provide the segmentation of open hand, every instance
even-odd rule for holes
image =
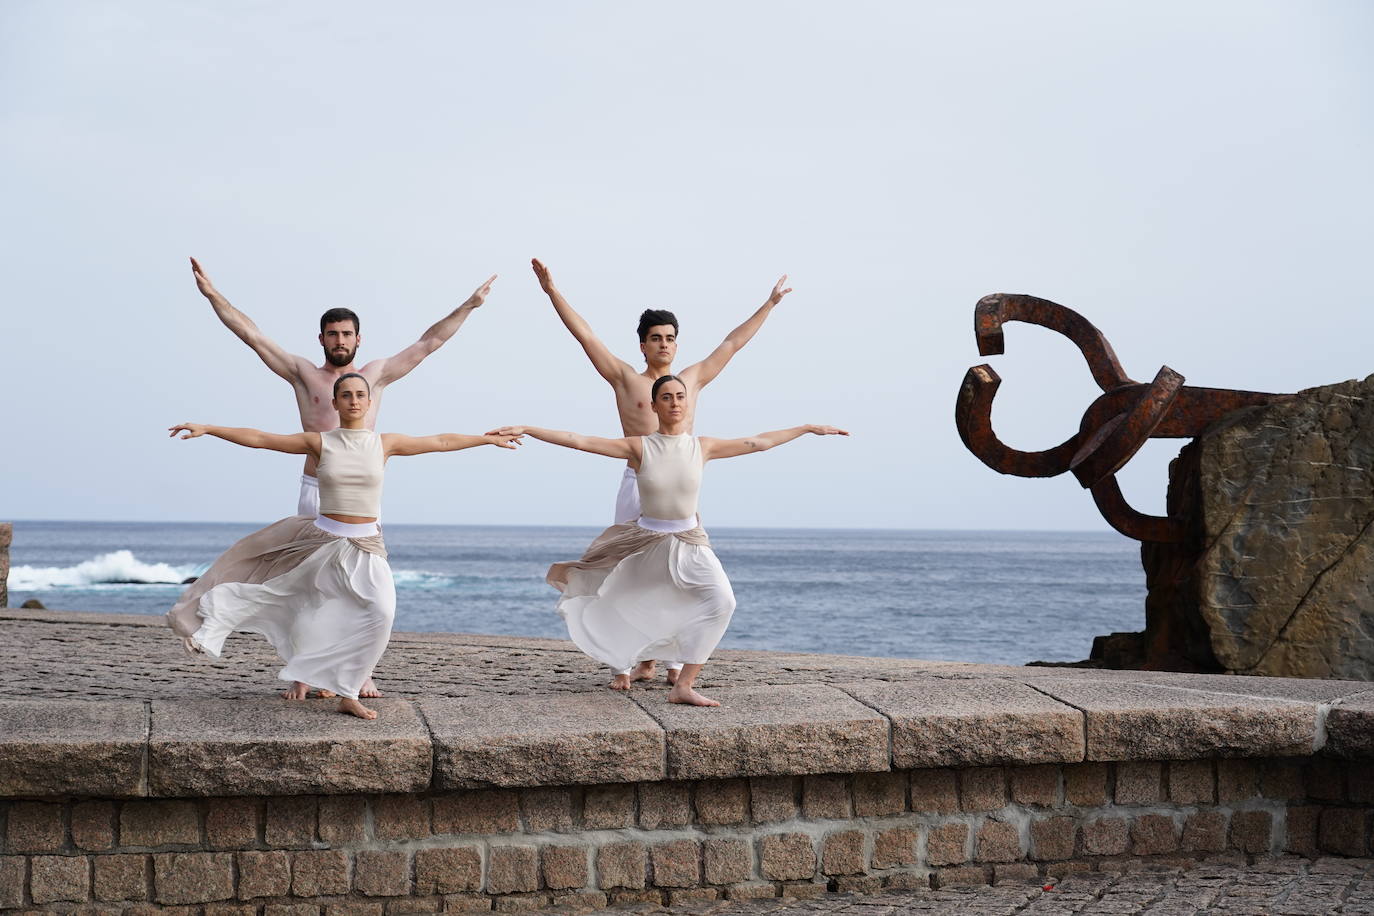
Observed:
[[[543,290],[547,293],[551,292],[553,285],[551,274],[547,267],[537,259],[532,259],[531,264],[535,274]]]
[[[523,434],[504,434],[499,433],[490,433],[486,435],[491,444],[505,448],[516,449],[521,440]]]
[[[489,436],[514,437],[518,439],[526,434],[526,428],[521,426],[505,426],[489,431],[485,435]]]
[[[769,297],[769,303],[775,305],[786,295],[793,291],[790,287],[784,288],[788,276],[784,274],[775,285]]]
[[[481,306],[484,302],[489,293],[493,283],[498,275],[493,275],[487,281],[476,289],[469,298],[466,303],[474,308]]]
[[[807,428],[809,432],[820,436],[831,435],[836,435],[849,436],[850,432],[832,426],[816,425],[811,425]]]
[[[207,426],[202,424],[184,423],[169,428],[169,437],[175,437],[178,432],[186,433],[179,438],[183,439],[187,439],[199,437],[205,434],[207,430]]]
[[[202,295],[207,297],[211,297],[218,294],[212,282],[201,266],[194,257],[190,257],[190,261],[197,286]]]

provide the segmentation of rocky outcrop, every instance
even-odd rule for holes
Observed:
[[[10,548],[12,540],[12,523],[0,523],[0,608],[8,607],[8,595],[7,584],[10,567]]]
[[[1186,523],[1191,536],[1183,544],[1146,544],[1141,548],[1148,586],[1146,631],[1131,641],[1124,633],[1102,640],[1095,651],[1101,661],[1112,666],[1221,671],[1272,676],[1374,679],[1374,414],[1374,378],[1311,389],[1290,400],[1231,413],[1183,449],[1170,468],[1169,509]]]

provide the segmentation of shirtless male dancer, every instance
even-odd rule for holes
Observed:
[[[374,430],[384,387],[408,374],[456,333],[473,310],[483,305],[496,275],[478,287],[464,303],[426,330],[417,341],[389,358],[375,359],[355,369],[354,358],[361,341],[359,316],[347,308],[328,309],[321,317],[319,341],[323,348],[324,363],[318,367],[305,357],[288,353],[264,334],[250,318],[231,304],[215,287],[199,263],[191,257],[192,270],[199,291],[209,301],[219,319],[260,357],[269,369],[287,381],[294,389],[303,432],[325,432],[338,427],[338,413],[332,406],[334,382],[345,373],[360,373],[370,386],[371,404],[363,425]],[[320,505],[315,457],[306,455],[296,514],[315,518]],[[365,697],[381,696],[370,675],[358,695]],[[299,699],[306,695],[307,686],[298,682],[284,696]]]
[[[749,342],[781,299],[793,290],[784,287],[788,276],[782,275],[766,301],[704,359],[676,373],[672,367],[677,351],[678,321],[669,310],[645,309],[640,318],[638,332],[646,367],[640,371],[613,354],[557,289],[547,267],[534,258],[531,267],[562,321],[582,347],[596,370],[613,388],[623,436],[646,436],[658,430],[658,419],[652,409],[651,389],[655,380],[664,375],[677,375],[686,386],[690,404],[696,404],[700,391],[719,375],[735,354]],[[614,523],[631,524],[641,515],[635,471],[626,466],[617,497]],[[634,681],[650,680],[654,674],[655,662],[650,660],[639,663],[633,670],[616,674],[611,683],[612,689],[627,690]],[[667,675],[668,683],[675,683],[681,664],[673,663]],[[694,416],[689,419],[687,431],[691,432]]]

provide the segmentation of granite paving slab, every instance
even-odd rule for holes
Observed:
[[[1374,759],[1374,691],[1344,699],[1330,708],[1326,721],[1326,752],[1331,754],[1349,759]]]
[[[1059,681],[1038,680],[1036,685],[1047,694],[1082,711],[1085,717],[1086,759],[1096,761],[1144,759],[1184,759],[1214,756],[1295,756],[1312,754],[1318,735],[1319,711],[1316,703],[1116,681],[1067,679]]]
[[[100,703],[57,700],[24,701],[0,700],[0,796],[12,797],[93,794],[115,797],[142,796],[146,790],[144,748],[148,734],[149,706],[142,701],[112,701]]]
[[[430,787],[433,753],[429,732],[411,702],[392,698],[366,701],[380,716],[371,722],[336,712],[337,700],[291,701],[279,698],[226,702],[218,700],[153,701],[148,749],[149,795],[173,797],[239,795],[264,795],[414,792]]]
[[[626,782],[664,779],[665,737],[657,723],[626,697],[603,689],[597,693],[472,699],[426,699],[419,703],[434,737],[435,781],[437,788],[505,787]]]
[[[883,771],[890,769],[889,723],[886,718],[834,687],[820,684],[761,687],[732,687],[710,690],[710,696],[723,704],[718,709],[666,703],[662,691],[634,691],[631,696],[665,729],[667,744],[667,778],[677,779]]]
[[[892,767],[909,768],[1082,761],[1085,753],[1084,715],[1079,711],[1019,682],[992,678],[943,678],[915,677],[899,683],[867,682],[842,684],[838,687],[888,718],[892,724]]]

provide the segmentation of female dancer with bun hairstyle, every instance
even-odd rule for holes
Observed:
[[[219,656],[228,633],[238,630],[263,634],[286,663],[278,677],[294,683],[282,696],[302,700],[311,687],[340,696],[339,711],[372,720],[378,713],[358,702],[359,691],[387,647],[395,609],[395,590],[379,525],[384,464],[389,457],[459,450],[489,444],[515,449],[519,434],[408,436],[370,431],[363,423],[371,403],[371,389],[363,375],[346,372],[333,383],[333,404],[339,415],[339,429],[285,434],[185,423],[170,428],[170,435],[188,439],[208,434],[239,445],[313,457],[318,461],[320,515],[285,518],[236,542],[183,595],[166,617],[189,651]]]
[[[849,435],[836,427],[807,425],[735,440],[691,436],[687,387],[672,375],[657,378],[651,389],[652,407],[659,421],[656,434],[609,439],[526,426],[509,426],[493,431],[493,435],[530,436],[550,443],[628,461],[636,474],[642,513],[635,522],[611,526],[592,542],[580,560],[553,564],[546,580],[563,593],[556,607],[565,620],[572,640],[583,652],[617,671],[626,671],[640,661],[657,658],[681,659],[685,666],[667,696],[670,702],[716,707],[720,703],[693,690],[695,680],[727,628],[735,607],[733,591],[696,514],[703,463],[766,450],[805,435]],[[627,690],[630,677],[618,673],[610,686]]]

